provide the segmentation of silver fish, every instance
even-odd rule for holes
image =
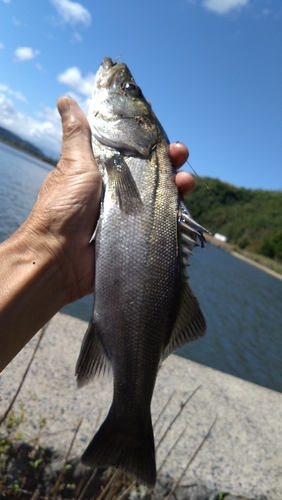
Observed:
[[[203,246],[205,229],[194,221],[179,194],[174,181],[175,172],[168,154],[168,138],[125,63],[116,64],[107,56],[97,72],[88,118],[91,127],[93,152],[103,179],[104,194],[101,206],[101,212],[95,236],[96,267],[93,314],[84,338],[76,367],[77,386],[82,386],[95,377],[111,368],[114,382],[113,400],[107,417],[82,456],[82,462],[93,467],[104,467],[113,466],[125,471],[150,487],[154,486],[156,479],[155,450],[150,408],[157,372],[162,360],[179,347],[205,334],[206,324],[198,303],[188,284],[186,272],[187,260],[197,242],[197,237]]]

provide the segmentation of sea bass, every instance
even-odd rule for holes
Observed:
[[[93,153],[103,178],[103,194],[100,217],[95,234],[95,282],[93,314],[84,338],[76,367],[77,386],[82,386],[95,377],[111,368],[114,388],[112,405],[105,420],[82,456],[82,463],[94,467],[104,467],[113,466],[125,471],[141,482],[151,487],[155,485],[156,477],[155,450],[150,408],[156,377],[161,361],[179,347],[205,334],[206,327],[204,318],[197,301],[187,282],[186,268],[188,258],[199,239],[203,247],[205,229],[192,219],[178,191],[174,181],[175,171],[168,154],[168,139],[163,129],[125,64],[117,64],[107,57],[103,61],[97,73],[88,118],[91,127]]]

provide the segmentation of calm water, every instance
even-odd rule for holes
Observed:
[[[282,392],[282,282],[250,265],[211,245],[207,245],[205,250],[195,249],[196,256],[192,258],[189,270],[191,286],[199,300],[208,324],[208,332],[204,338],[188,345],[178,351],[179,355],[253,382]],[[15,231],[27,216],[33,205],[42,182],[52,167],[23,153],[9,147],[0,142],[0,241],[2,241]],[[64,308],[62,311],[88,321],[91,313],[92,297],[90,296]]]

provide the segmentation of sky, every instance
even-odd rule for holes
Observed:
[[[218,178],[239,187],[282,190],[282,0],[82,0],[77,2],[69,0],[0,0],[0,125],[30,141],[54,158],[59,158],[61,146],[61,122],[55,105],[59,96],[68,94],[74,97],[87,115],[94,77],[104,56],[115,58],[121,53],[120,60],[128,65],[137,83],[150,101],[171,142],[182,141],[188,146],[190,153],[189,161],[199,176]],[[185,165],[185,170],[191,171],[189,166]]]

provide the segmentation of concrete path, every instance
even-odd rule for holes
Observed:
[[[162,468],[161,473],[168,474],[177,480],[203,439],[216,416],[217,420],[210,434],[188,469],[182,482],[186,484],[196,483],[238,495],[260,499],[282,500],[282,394],[269,390],[176,356],[172,355],[163,364],[158,376],[152,406],[153,422],[172,394],[172,398],[155,428],[156,445],[171,421],[192,391],[198,388],[161,444],[157,452],[157,465],[161,464],[167,453],[182,431],[187,426],[184,434]],[[85,322],[59,313],[50,322],[18,400],[24,403],[26,414],[25,430],[27,439],[38,434],[39,417],[47,418],[47,428],[43,430],[41,441],[63,452],[68,448],[75,427],[82,416],[83,422],[76,441],[74,452],[80,455],[93,436],[98,421],[102,421],[110,405],[113,387],[109,381],[96,381],[83,389],[77,390],[73,373],[82,338],[87,326]],[[36,336],[2,373],[0,381],[0,413],[4,411],[20,381],[36,342]]]

